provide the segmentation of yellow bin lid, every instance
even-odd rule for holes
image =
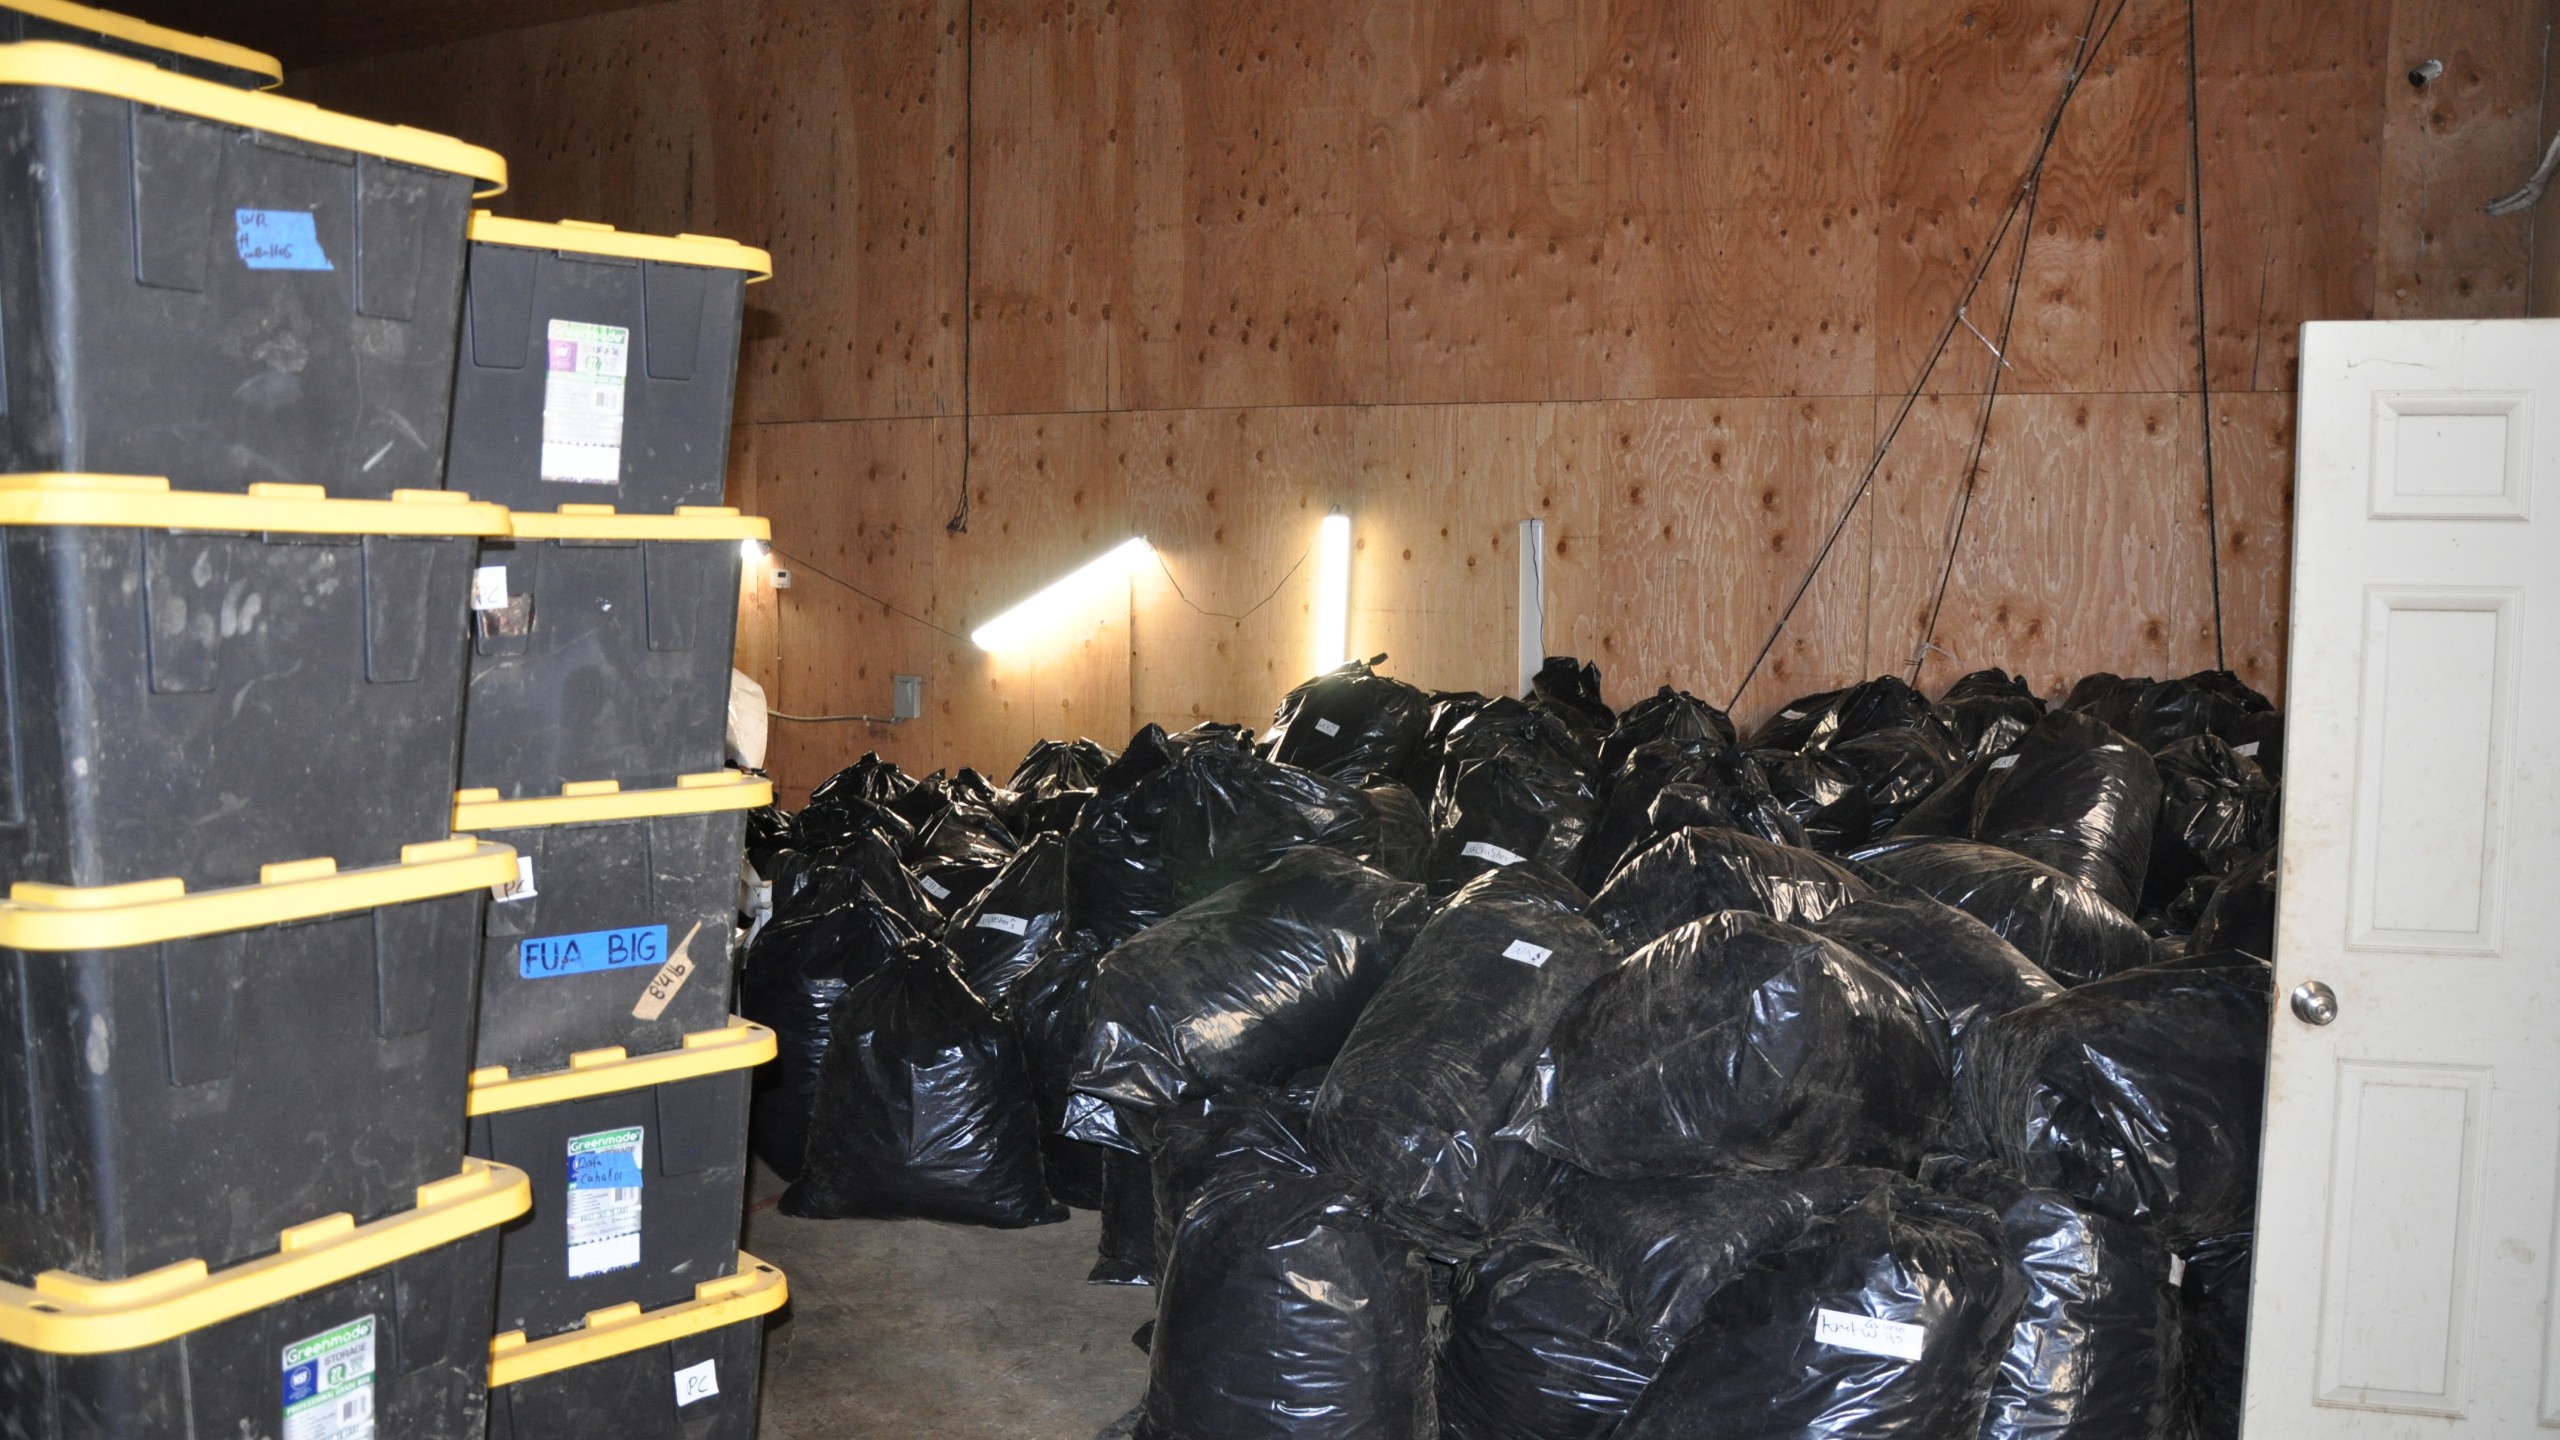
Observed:
[[[510,511],[510,536],[519,540],[630,541],[713,541],[770,540],[770,524],[760,517],[745,517],[735,507],[679,506],[673,514],[621,514],[612,505],[570,503],[549,511]]]
[[[625,792],[618,781],[571,782],[558,795],[506,800],[496,788],[477,788],[457,792],[453,821],[454,831],[465,832],[621,821],[751,809],[773,803],[771,782],[733,769],[678,776],[676,787]]]
[[[0,0],[0,7],[57,24],[264,77],[264,90],[282,83],[282,64],[272,55],[226,41],[167,28],[137,18],[63,0]]]
[[[573,1054],[568,1069],[515,1076],[504,1066],[485,1067],[471,1073],[465,1113],[473,1117],[505,1113],[685,1081],[759,1066],[778,1054],[777,1033],[766,1027],[732,1015],[724,1027],[688,1034],[679,1049],[635,1056],[618,1046]]]
[[[788,1298],[788,1282],[781,1271],[741,1251],[733,1274],[699,1283],[693,1300],[646,1313],[636,1304],[625,1304],[587,1314],[579,1328],[529,1343],[521,1330],[499,1334],[492,1342],[488,1384],[494,1388],[594,1363],[762,1316],[780,1308]]]
[[[190,893],[178,876],[90,888],[18,881],[0,904],[0,948],[41,953],[125,948],[447,896],[516,879],[516,851],[465,835],[403,847],[397,864],[340,872],[334,859],[321,857],[265,865],[259,883]]]
[[[386,500],[329,497],[324,486],[258,481],[242,493],[175,490],[165,477],[62,473],[0,474],[0,524],[175,529],[223,533],[370,535],[417,537],[506,535],[510,526],[508,511],[496,504],[473,501],[466,492],[402,489]]]
[[[497,153],[441,134],[357,118],[304,102],[181,75],[135,60],[61,42],[32,41],[0,46],[0,85],[68,89],[100,94],[323,146],[368,154],[414,166],[467,176],[479,182],[474,194],[486,197],[506,189],[507,164]]]
[[[728,239],[683,232],[671,237],[622,231],[609,224],[566,219],[556,222],[539,222],[498,216],[486,210],[473,211],[468,238],[477,243],[745,271],[751,284],[770,278],[771,262],[769,252]]]

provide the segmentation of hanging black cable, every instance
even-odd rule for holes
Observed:
[[[963,424],[963,446],[958,497],[954,509],[946,523],[946,531],[957,535],[968,533],[971,501],[970,479],[973,448],[972,363],[974,288],[974,0],[966,0],[964,7],[964,115],[962,151],[963,209],[961,224],[963,243],[963,278],[961,302],[961,417]]]
[[[2203,185],[2197,16],[2194,0],[2186,1],[2190,160],[2192,188],[2190,210],[2193,245],[2196,338],[2204,486],[2216,669],[2226,668],[2222,588],[2219,561],[2219,537],[2209,345],[2206,303],[2206,258],[2202,209]]]
[[[1964,318],[1965,311],[2025,205],[2028,192],[2023,182],[2004,215],[1884,434],[1879,439],[1863,474],[1725,708],[1734,708],[1768,658],[1857,509],[1872,488],[1883,461]],[[2123,14],[2128,0],[2118,0],[2103,29],[2097,25],[2105,0],[2092,0],[2065,82],[2030,161],[2029,177],[2040,176],[2069,104],[2092,59]]]

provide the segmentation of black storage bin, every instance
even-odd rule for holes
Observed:
[[[187,34],[132,17],[62,0],[0,0],[0,41],[63,41],[143,61],[176,73],[237,88],[263,91],[282,83],[282,64],[273,56],[218,39]]]
[[[787,1282],[781,1272],[742,1252],[734,1257],[734,1274],[701,1283],[691,1301],[650,1312],[630,1303],[588,1316],[582,1328],[530,1343],[519,1332],[499,1335],[491,1351],[489,1440],[754,1440],[764,1318],[788,1300]]]
[[[603,506],[570,506],[553,513],[515,512],[511,539],[483,544],[463,744],[462,786],[513,799],[557,794],[571,784],[612,778],[633,789],[673,786],[680,776],[717,770],[725,761],[726,718],[744,541],[768,538],[767,523],[722,507],[689,507],[669,516],[621,515]]]
[[[354,498],[441,487],[472,191],[504,187],[505,165],[495,154],[438,135],[355,119],[297,101],[223,86],[77,46],[36,42],[0,47],[0,341],[9,394],[0,423],[0,470],[163,475],[187,489],[237,491],[256,481],[316,484]]]
[[[663,514],[684,506],[718,505],[723,497],[745,287],[771,274],[767,252],[730,241],[697,235],[651,236],[573,220],[550,224],[498,217],[483,211],[472,216],[463,337],[458,356],[446,483],[520,509],[547,510],[564,503],[608,503],[625,512]]]
[[[750,1071],[777,1051],[774,1031],[734,1018],[726,1026],[686,1037],[683,1049],[643,1057],[602,1050],[579,1056],[571,1069],[515,1078],[493,1067],[472,1076],[470,1152],[537,1175],[532,1210],[503,1233],[497,1327],[544,1337],[574,1326],[589,1312],[625,1303],[654,1308],[680,1302],[703,1281],[726,1275],[735,1257],[744,1206]]]
[[[489,887],[514,876],[512,852],[465,837],[413,846],[399,865],[337,873],[326,859],[273,867],[262,885],[188,894],[174,879],[85,894],[22,882],[0,906],[0,1122],[0,1280],[20,1283],[51,1269],[112,1281],[191,1259],[219,1268],[255,1257],[288,1225],[343,1211],[366,1223],[405,1207],[417,1186],[453,1173],[461,1161],[481,911]]]
[[[229,1269],[180,1268],[138,1287],[49,1274],[31,1288],[0,1286],[0,1440],[237,1440],[241,1437],[379,1436],[386,1440],[478,1440],[486,1420],[487,1332],[497,1265],[497,1226],[526,1207],[529,1182],[520,1172],[471,1160],[457,1173],[415,1191],[412,1209],[357,1227],[344,1215],[315,1220],[268,1238],[273,1254]]]
[[[504,1067],[519,1075],[563,1068],[576,1053],[614,1047],[639,1055],[677,1048],[688,1034],[718,1028],[731,1012],[734,972],[730,961],[748,810],[771,803],[771,782],[730,770],[682,777],[672,789],[624,792],[614,781],[591,782],[549,799],[503,800],[493,791],[466,791],[457,797],[454,827],[515,849],[520,858],[519,883],[500,892],[485,916],[475,1067]]]
[[[156,478],[0,476],[0,878],[91,887],[175,877],[192,887],[251,884],[266,864],[327,855],[349,869],[391,863],[405,844],[447,834],[460,745],[467,650],[466,603],[478,537],[505,530],[506,511],[433,490],[384,501],[329,500],[308,487],[264,486],[247,495],[173,491]]]

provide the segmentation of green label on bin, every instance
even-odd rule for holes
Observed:
[[[376,1320],[369,1316],[287,1346],[283,1351],[282,1440],[374,1440],[373,1381],[375,1370]]]
[[[523,979],[544,979],[608,970],[660,966],[667,957],[667,929],[663,924],[547,937],[527,937],[519,943],[519,971]]]

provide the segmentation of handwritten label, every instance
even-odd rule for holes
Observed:
[[[519,972],[524,979],[545,979],[600,971],[662,965],[666,955],[667,929],[663,924],[544,937],[529,937],[519,942]]]
[[[1815,1340],[1820,1344],[1912,1362],[1921,1360],[1928,1335],[1924,1327],[1858,1314],[1822,1309],[1816,1311]]]
[[[507,574],[505,565],[484,565],[474,569],[470,605],[476,611],[488,611],[504,609],[508,605]]]
[[[2256,741],[2251,741],[2232,747],[2235,755],[2253,758],[2259,754],[2262,742]]]
[[[236,209],[236,242],[238,255],[248,269],[259,270],[333,271],[334,267],[321,246],[312,212],[250,209]]]
[[[689,946],[702,929],[702,922],[696,921],[677,945],[665,964],[650,981],[632,1012],[634,1018],[646,1022],[657,1020],[694,972],[695,966],[689,957]]]
[[[948,899],[952,892],[929,876],[918,876],[918,884],[929,896],[936,900]]]
[[[1461,854],[1466,857],[1485,860],[1498,866],[1506,867],[1522,863],[1525,857],[1498,846],[1483,841],[1470,841],[1461,846]]]
[[[676,1371],[674,1377],[677,1407],[681,1408],[700,1401],[716,1397],[720,1392],[717,1375],[717,1363],[715,1359],[708,1359]]]
[[[1328,719],[1319,718],[1314,723],[1314,728],[1320,733],[1328,737],[1337,736],[1340,732],[1340,725]]]
[[[530,856],[519,853],[516,859],[516,878],[512,881],[491,886],[493,900],[503,903],[533,898],[539,893],[535,887],[533,867]]]
[[[1030,922],[1023,917],[994,913],[981,913],[975,922],[977,927],[1000,931],[1020,937],[1027,934]]]
[[[572,1279],[634,1266],[641,1262],[645,1127],[633,1126],[571,1137],[567,1144],[567,1178],[564,1214],[567,1243],[567,1272]]]
[[[2012,754],[1999,757],[1992,762],[1989,768],[1994,771],[2000,771],[2012,768],[2019,762],[2019,756]]]
[[[1536,945],[1524,939],[1514,939],[1503,952],[1504,958],[1529,965],[1533,968],[1541,968],[1551,957],[1553,952],[1549,948]]]

